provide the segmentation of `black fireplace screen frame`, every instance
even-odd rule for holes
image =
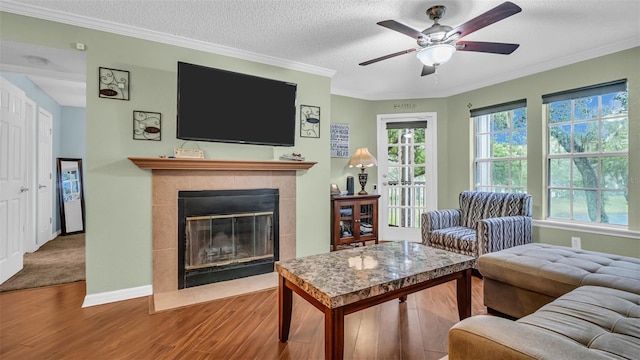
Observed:
[[[279,189],[248,189],[244,190],[218,190],[178,191],[178,290],[190,287],[273,272],[275,262],[279,260]],[[185,260],[187,244],[187,237],[186,226],[188,217],[214,215],[228,215],[252,213],[262,213],[269,212],[273,213],[272,225],[274,242],[273,247],[273,257],[238,264],[189,270],[185,269]]]

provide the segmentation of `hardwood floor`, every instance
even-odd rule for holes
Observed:
[[[278,317],[277,310],[277,289],[263,291],[191,306],[152,315],[148,315],[148,298],[140,298],[81,309],[85,294],[85,282],[76,283],[0,293],[0,358],[4,360],[15,359],[293,359],[324,359],[324,333],[323,314],[294,293],[291,331],[288,343],[279,343],[277,336]],[[438,359],[447,354],[447,330],[458,321],[454,281],[410,295],[404,304],[395,300],[345,316],[345,359]],[[472,277],[472,314],[487,314],[486,308],[482,304],[482,280]]]

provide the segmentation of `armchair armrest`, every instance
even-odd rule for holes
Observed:
[[[447,210],[438,210],[428,211],[422,214],[421,219],[421,224],[422,240],[423,244],[429,245],[428,241],[430,233],[435,230],[456,226],[460,226],[462,217],[460,209],[451,209]]]
[[[521,245],[532,242],[532,218],[528,216],[506,216],[502,217],[487,218],[478,221],[477,226],[477,236],[479,256],[485,253],[493,252],[519,245]]]
[[[605,358],[605,356],[600,357],[596,352],[579,345],[575,342],[511,320],[489,315],[476,315],[457,323],[450,329],[448,337],[449,341],[448,355],[450,360],[469,359],[483,360],[504,359],[570,359],[574,360],[600,358]]]
[[[428,231],[431,231],[450,227],[455,226],[461,226],[461,209],[450,209],[448,210],[440,210],[428,211],[422,214],[422,226],[427,228]]]

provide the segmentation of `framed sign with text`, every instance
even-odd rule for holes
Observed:
[[[349,158],[349,125],[345,124],[330,124],[330,145],[331,157],[336,158]]]

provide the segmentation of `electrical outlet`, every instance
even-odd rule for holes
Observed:
[[[83,43],[75,43],[75,47],[77,50],[84,51],[85,49],[85,44]]]
[[[571,237],[571,246],[572,248],[581,249],[581,238],[579,237]]]

